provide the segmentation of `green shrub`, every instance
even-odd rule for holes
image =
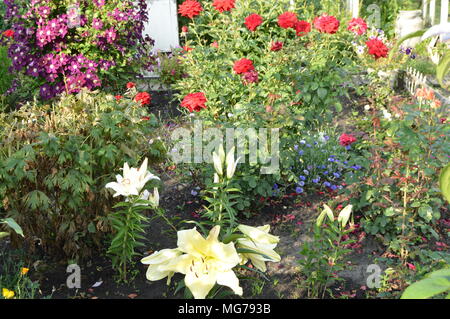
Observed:
[[[83,91],[75,96],[66,96],[53,105],[39,106],[29,104],[10,114],[0,114],[0,163],[0,207],[6,211],[6,216],[14,218],[22,227],[26,237],[26,242],[30,248],[34,247],[34,240],[38,240],[45,251],[55,256],[62,255],[66,257],[82,257],[90,255],[97,249],[102,247],[102,240],[112,231],[108,217],[114,202],[105,187],[106,183],[114,179],[114,174],[126,161],[133,166],[146,155],[154,162],[163,158],[165,150],[158,139],[150,145],[149,140],[157,124],[156,117],[147,114],[146,110],[129,98],[125,97],[118,102],[114,97],[103,93],[90,93]],[[134,94],[135,90],[131,90],[126,94]],[[13,240],[16,244],[18,238],[13,236]]]
[[[12,79],[13,79],[11,72],[9,70],[10,65],[11,67],[11,62],[9,58],[8,59],[7,49],[6,47],[0,46],[0,95],[2,95],[6,93],[6,92],[10,87],[12,83]]]

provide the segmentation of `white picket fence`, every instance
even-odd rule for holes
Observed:
[[[406,71],[405,82],[405,89],[412,95],[416,94],[417,89],[421,87],[426,85],[427,81],[427,77],[423,74],[417,70],[411,67],[408,67]]]

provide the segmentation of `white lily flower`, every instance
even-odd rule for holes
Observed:
[[[342,228],[345,228],[349,220],[352,210],[353,206],[351,205],[349,205],[344,208],[343,208],[338,217],[338,222],[341,224]]]
[[[126,197],[133,196],[138,196],[148,181],[155,179],[160,181],[160,178],[154,175],[147,170],[148,162],[147,157],[139,169],[129,167],[128,163],[125,163],[123,169],[123,176],[119,175],[116,176],[117,182],[113,182],[106,184],[106,188],[112,189],[116,192],[113,197],[121,196],[121,195]]]
[[[239,225],[238,228],[247,238],[240,238],[236,241],[238,248],[248,249],[256,252],[255,254],[251,253],[241,253],[241,264],[246,263],[249,258],[253,265],[259,270],[263,272],[267,270],[265,262],[269,261],[272,262],[277,262],[281,261],[281,256],[274,251],[280,239],[276,236],[269,234],[270,229],[270,225],[267,225],[258,227],[254,227],[243,225]]]
[[[171,262],[165,266],[160,266],[159,271],[178,272],[186,275],[185,279],[185,283],[196,299],[204,299],[216,283],[220,285],[228,286],[238,295],[243,295],[243,290],[239,285],[239,281],[232,269],[239,264],[240,259],[237,253],[233,243],[226,244],[219,242],[218,238],[220,231],[220,226],[215,226],[210,232],[209,236],[205,239],[195,228],[190,230],[178,231],[178,249],[184,253],[183,255],[173,258]]]
[[[146,200],[151,202],[153,206],[158,207],[159,205],[159,193],[158,188],[154,188],[154,191],[152,195],[148,190],[144,190],[141,195],[140,199]]]
[[[144,264],[150,265],[146,273],[146,276],[149,281],[157,281],[162,279],[168,276],[167,285],[169,285],[171,279],[175,272],[166,270],[165,267],[175,258],[181,255],[183,253],[177,249],[166,249],[155,252],[149,256],[142,259],[141,262]]]
[[[237,158],[235,162],[234,157],[234,152],[235,148],[233,147],[227,155],[226,157],[227,173],[227,178],[230,179],[233,177],[238,163],[240,159],[241,158]]]

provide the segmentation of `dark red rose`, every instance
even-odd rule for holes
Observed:
[[[294,28],[296,23],[298,22],[298,20],[296,14],[292,12],[285,12],[278,17],[278,23],[280,27],[285,29],[290,28]]]
[[[115,98],[118,103],[119,101],[124,97],[120,95],[116,95]]]
[[[128,89],[134,88],[135,87],[135,83],[131,82],[128,82],[126,86]]]
[[[295,24],[295,28],[297,36],[303,36],[310,32],[311,30],[311,25],[309,22],[302,20],[300,21],[299,21]]]
[[[374,38],[367,41],[366,44],[367,45],[369,54],[373,55],[376,59],[378,59],[382,57],[387,57],[389,50],[385,44],[381,40],[377,38]]]
[[[200,110],[206,108],[205,102],[206,104],[207,100],[203,92],[196,92],[198,93],[193,93],[186,95],[181,103],[181,106],[188,109],[191,113],[195,111],[196,112],[202,111]]]
[[[200,14],[203,10],[203,9],[200,3],[194,0],[187,0],[180,4],[178,10],[178,11],[182,16],[186,17],[191,18],[191,19]]]
[[[263,18],[259,15],[255,13],[250,15],[245,19],[245,24],[250,31],[255,31],[257,27],[261,25],[263,21]]]
[[[253,62],[251,60],[243,58],[235,62],[233,68],[236,73],[236,74],[240,74],[248,72],[252,70],[254,70]]]
[[[339,20],[334,17],[334,16],[323,15],[315,18],[314,23],[315,28],[321,32],[324,33],[334,34],[338,31],[340,24]]]
[[[147,105],[151,103],[151,95],[149,93],[145,92],[141,92],[137,94],[134,100],[136,101],[134,102],[140,102],[142,106]]]
[[[189,30],[187,26],[182,26],[181,31],[182,29],[182,33],[188,33],[188,29]]]

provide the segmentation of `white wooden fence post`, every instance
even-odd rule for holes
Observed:
[[[425,24],[427,23],[428,18],[427,13],[428,15],[428,0],[422,0],[423,19]]]
[[[352,0],[352,16],[353,18],[357,18],[359,15],[359,0]]]
[[[435,15],[436,7],[436,0],[430,0],[430,17],[431,25],[434,26],[435,24],[435,19],[436,13]]]
[[[448,22],[449,8],[449,0],[441,0],[441,11],[440,24],[444,24]]]

